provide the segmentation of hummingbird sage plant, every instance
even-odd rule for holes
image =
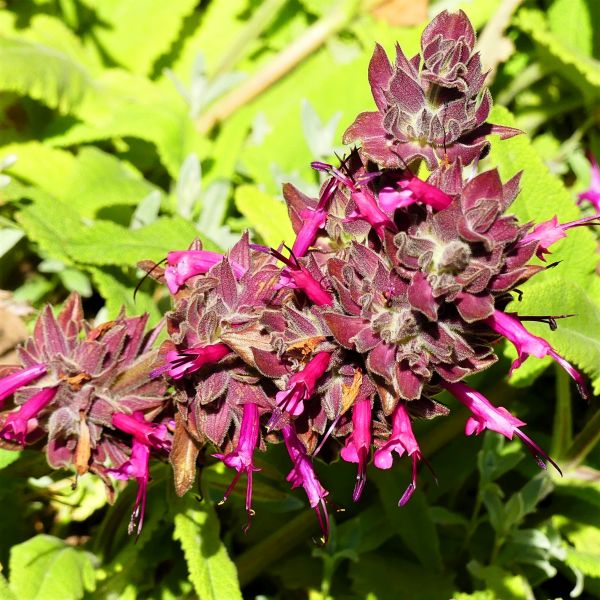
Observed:
[[[477,161],[488,152],[490,133],[507,139],[522,132],[487,122],[492,102],[475,44],[475,32],[465,13],[443,11],[423,31],[420,54],[408,58],[398,45],[392,63],[381,46],[376,47],[367,73],[377,110],[360,114],[344,133],[344,142],[352,146],[339,164],[312,163],[325,179],[316,199],[287,183],[282,189],[296,237],[291,247],[270,248],[250,243],[247,233],[224,254],[203,249],[200,242],[169,252],[164,267],[147,261],[142,265],[172,294],[172,310],[165,315],[168,339],[154,349],[155,334],[144,334],[146,317],[124,317],[94,329],[83,320],[78,299],[72,296],[57,317],[44,309],[31,339],[21,348],[21,364],[0,380],[3,417],[0,436],[13,446],[44,443],[50,465],[98,473],[112,490],[112,479],[136,479],[139,489],[130,528],[140,533],[151,459],[170,458],[180,495],[190,488],[200,447],[225,465],[233,477],[223,502],[243,475],[247,480],[245,507],[251,524],[253,478],[260,477],[260,453],[273,443],[283,443],[289,456],[289,484],[303,488],[327,539],[328,525],[327,500],[348,501],[320,484],[316,456],[325,444],[344,461],[357,465],[353,501],[359,501],[371,469],[392,469],[405,460],[413,473],[398,505],[406,505],[418,484],[418,467],[427,460],[413,431],[413,420],[447,415],[449,410],[437,396],[447,391],[471,412],[464,427],[467,436],[489,429],[511,439],[516,435],[544,468],[551,459],[526,433],[526,423],[463,382],[497,361],[496,344],[503,337],[518,349],[514,369],[529,357],[552,357],[575,381],[583,397],[588,394],[582,375],[545,340],[526,329],[527,320],[555,321],[552,317],[518,314],[506,309],[518,287],[548,266],[543,261],[551,246],[573,227],[599,224],[596,216],[569,222],[521,223],[510,211],[519,190],[520,174],[503,182],[496,168],[476,173]],[[187,440],[185,449],[170,440]]]

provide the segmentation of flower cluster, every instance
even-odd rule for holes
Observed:
[[[139,532],[144,510],[148,479],[150,450],[165,454],[170,450],[169,411],[165,382],[148,378],[148,372],[156,357],[156,350],[151,350],[156,332],[145,333],[147,316],[128,318],[122,315],[113,321],[94,327],[84,320],[80,298],[73,294],[68,299],[56,318],[49,307],[43,310],[37,321],[31,338],[19,349],[20,367],[8,368],[0,382],[0,439],[11,445],[44,444],[48,462],[52,468],[73,468],[79,476],[91,471],[104,479],[110,499],[114,492],[111,477],[123,479],[137,478],[139,490],[131,528],[137,523]]]
[[[505,311],[515,288],[546,267],[542,262],[551,245],[566,235],[569,228],[597,223],[596,216],[561,224],[555,218],[536,226],[519,223],[509,210],[519,190],[520,174],[504,183],[495,169],[465,178],[463,166],[477,161],[489,148],[485,136],[493,132],[505,138],[518,134],[518,130],[485,123],[492,103],[478,55],[474,50],[475,34],[465,14],[442,12],[423,32],[421,53],[409,61],[398,46],[393,66],[380,46],[376,47],[368,72],[377,111],[361,114],[346,132],[343,141],[360,143],[338,166],[312,163],[326,177],[318,197],[312,199],[288,183],[283,190],[296,237],[292,247],[269,248],[251,244],[245,237],[225,256],[204,250],[198,241],[188,250],[169,253],[165,270],[153,266],[153,273],[173,292],[174,308],[167,316],[170,340],[164,344],[154,375],[167,374],[177,390],[178,423],[199,445],[209,441],[220,450],[213,455],[236,473],[225,499],[244,471],[247,476],[246,510],[250,515],[255,449],[282,438],[290,456],[291,470],[287,478],[293,487],[303,487],[327,534],[326,491],[318,481],[312,459],[326,442],[338,446],[341,459],[358,465],[353,500],[361,498],[370,462],[381,470],[392,467],[395,452],[412,460],[412,479],[399,504],[406,503],[416,488],[418,463],[424,458],[412,429],[413,418],[431,418],[449,412],[434,396],[446,389],[471,411],[465,430],[468,435],[490,429],[510,438],[517,435],[543,466],[550,457],[520,429],[526,424],[463,383],[463,379],[488,367],[496,360],[493,346],[502,336],[517,347],[516,369],[528,356],[552,356],[576,382],[583,396],[587,394],[581,375],[543,339],[526,331],[523,320],[555,321],[550,317],[522,316]],[[416,168],[421,161],[432,172],[426,181],[416,176]]]
[[[353,501],[359,501],[370,468],[388,469],[406,453],[412,468],[411,481],[398,503],[404,506],[416,488],[419,463],[425,460],[412,428],[412,419],[436,417],[450,412],[435,396],[446,390],[471,412],[464,429],[468,436],[488,429],[522,441],[544,468],[549,456],[521,430],[526,424],[462,382],[495,362],[494,344],[503,337],[516,347],[515,369],[529,357],[552,357],[574,379],[583,397],[588,395],[581,375],[543,339],[529,332],[522,322],[539,319],[555,326],[554,317],[519,315],[505,310],[518,286],[545,268],[545,254],[571,228],[599,223],[596,216],[560,224],[555,218],[538,225],[520,223],[509,209],[519,191],[520,174],[503,183],[496,169],[465,177],[462,166],[476,162],[488,149],[487,134],[511,137],[519,131],[486,122],[492,103],[475,45],[475,33],[464,12],[443,12],[424,30],[420,54],[408,60],[398,46],[394,66],[377,45],[368,71],[377,111],[361,114],[345,133],[344,141],[358,144],[339,165],[312,163],[325,179],[317,198],[310,198],[288,183],[283,190],[296,238],[291,248],[252,245],[246,235],[225,255],[203,249],[198,240],[187,250],[169,252],[165,266],[143,263],[153,276],[166,284],[173,297],[173,309],[165,316],[169,339],[152,351],[155,333],[143,337],[145,318],[120,318],[95,329],[84,323],[77,298],[71,298],[56,320],[49,309],[42,314],[33,336],[21,351],[22,367],[0,380],[0,399],[15,398],[2,422],[0,437],[23,445],[45,437],[51,466],[73,465],[79,474],[91,469],[105,479],[136,479],[140,488],[130,528],[139,531],[143,519],[150,453],[170,455],[178,494],[186,491],[194,480],[194,458],[203,444],[215,447],[213,457],[235,472],[223,502],[244,473],[246,477],[246,509],[250,525],[256,449],[264,450],[267,443],[284,442],[290,459],[289,484],[303,488],[326,536],[328,531],[327,490],[320,484],[313,460],[325,443],[338,448],[342,460],[357,464]],[[427,180],[417,177],[420,165],[431,173]],[[166,381],[173,387],[173,397],[166,396]]]

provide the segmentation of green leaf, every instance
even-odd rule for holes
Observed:
[[[592,378],[595,390],[600,390],[600,370],[598,333],[600,326],[600,304],[594,294],[585,289],[596,281],[595,237],[588,228],[581,227],[569,230],[567,237],[553,245],[550,260],[563,262],[555,268],[539,273],[529,282],[522,287],[524,294],[523,300],[509,305],[508,310],[516,310],[523,315],[548,314],[576,314],[573,318],[561,320],[557,331],[552,332],[536,323],[528,323],[526,328],[548,340],[566,358],[582,369]],[[522,222],[532,221],[538,223],[550,219],[556,215],[560,222],[567,222],[580,216],[572,196],[560,180],[549,172],[526,135],[522,135],[502,142],[493,135],[491,152],[486,166],[498,166],[503,181],[524,170],[521,182],[521,192],[509,210],[517,215]],[[510,381],[516,385],[528,384],[550,364],[550,360],[530,358],[514,374]],[[491,120],[507,125],[514,125],[514,118],[505,108],[495,106]],[[514,357],[514,351],[511,346],[509,356]]]
[[[551,281],[533,281],[522,289],[526,292],[521,303],[513,302],[508,306],[508,310],[518,310],[520,314],[541,315],[573,314],[577,316],[560,320],[557,330],[553,331],[538,323],[527,323],[527,329],[545,339],[563,356],[590,377],[595,395],[600,393],[600,308],[595,298],[581,285],[573,281],[569,272],[559,273],[561,268],[557,267]],[[530,380],[531,374],[536,375],[551,362],[548,358],[541,360],[530,357],[526,363],[516,371],[511,381],[516,384]]]
[[[554,0],[547,13],[549,27],[553,34],[558,37],[568,47],[587,56],[591,56],[594,49],[594,30],[592,16],[592,4],[586,0]]]
[[[113,60],[133,71],[142,74],[149,74],[156,59],[170,48],[171,44],[176,41],[184,18],[191,13],[197,4],[197,0],[172,0],[168,2],[160,2],[149,6],[146,0],[104,0],[100,3],[86,0],[89,9],[93,10],[98,20],[93,32],[96,41]]]
[[[251,222],[267,245],[277,247],[284,241],[291,246],[295,237],[288,215],[285,203],[274,198],[251,185],[243,185],[236,188],[235,203],[239,211]]]
[[[54,600],[58,599],[71,600],[83,598],[85,591],[93,591],[95,587],[95,576],[91,554],[74,547],[55,537],[47,535],[38,535],[11,548],[9,567],[11,589],[20,600]]]
[[[29,239],[38,244],[43,252],[49,257],[57,259],[68,265],[73,263],[68,251],[71,236],[82,226],[81,221],[66,204],[37,191],[37,201],[21,210],[16,216],[17,221],[21,224]]]
[[[414,493],[410,501],[403,508],[397,505],[406,487],[407,483],[397,469],[389,472],[376,472],[374,477],[389,525],[416,557],[422,565],[432,571],[442,571],[443,568],[438,534],[424,494],[419,490]]]
[[[159,262],[169,251],[187,248],[193,239],[201,236],[193,224],[178,217],[171,218],[163,217],[148,225],[132,231],[113,222],[97,220],[87,227],[81,227],[74,231],[68,242],[68,253],[80,263],[100,266],[106,265],[134,266],[141,260],[147,259]],[[208,239],[202,239],[206,249],[218,251],[218,247]]]
[[[87,97],[97,91],[92,76],[86,68],[69,55],[48,46],[22,39],[0,37],[0,90],[26,95],[64,113],[72,112],[81,105]]]
[[[530,586],[525,577],[518,575],[514,575],[496,566],[483,566],[479,562],[472,560],[467,566],[470,572],[477,578],[481,580],[485,583],[486,588],[494,593],[494,597],[498,600],[532,600],[534,597]]]
[[[188,106],[178,94],[170,82],[161,85],[141,76],[117,69],[103,71],[96,81],[103,93],[85,106],[80,115],[81,122],[74,123],[70,120],[56,121],[51,129],[46,132],[45,141],[54,146],[70,146],[102,140],[129,136],[142,139],[155,144],[159,157],[171,176],[176,178],[184,158],[194,151],[198,156],[204,156],[209,143],[200,137],[188,113]]]
[[[546,68],[557,72],[564,77],[583,93],[588,100],[596,98],[600,95],[600,62],[583,53],[569,45],[573,40],[569,37],[563,41],[562,32],[556,35],[550,30],[542,12],[534,9],[521,9],[515,19],[515,23],[525,34],[529,35],[538,48],[541,58]],[[569,5],[568,13],[575,12],[576,8]],[[561,11],[561,22],[565,11]]]
[[[19,600],[13,593],[10,589],[7,581],[5,577],[1,574],[2,566],[0,563],[0,597],[3,600]]]
[[[146,312],[150,315],[149,324],[154,325],[162,318],[162,314],[155,300],[148,294],[141,290],[138,291],[134,299],[135,284],[129,280],[121,273],[111,270],[103,270],[92,268],[91,272],[94,284],[106,302],[106,308],[108,312],[107,319],[114,319],[118,314],[123,306],[129,316]]]
[[[577,569],[589,577],[600,577],[600,554],[595,554],[574,550],[567,547],[565,563],[571,567]]]
[[[175,524],[174,539],[180,541],[188,567],[190,578],[199,597],[203,600],[242,600],[242,595],[239,587],[236,569],[220,539],[218,519],[212,505],[206,501],[199,503],[188,495],[177,502],[176,511],[174,519]]]
[[[397,600],[401,599],[420,600],[437,600],[452,598],[452,580],[450,575],[433,572],[428,567],[409,562],[395,557],[393,553],[387,552],[383,554],[372,553],[361,556],[359,561],[348,570],[353,583],[354,597],[365,598],[372,600]]]
[[[0,449],[0,470],[5,468],[14,462],[20,457],[21,453],[18,451],[12,451],[4,449]]]

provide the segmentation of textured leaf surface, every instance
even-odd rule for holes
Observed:
[[[600,62],[579,51],[568,43],[573,41],[569,38],[564,40],[561,34],[555,34],[550,30],[542,12],[534,9],[523,9],[518,13],[515,23],[522,31],[529,35],[538,48],[542,59],[547,67],[558,72],[584,93],[589,98],[597,98],[600,94]],[[574,12],[573,7],[570,6],[566,13]]]
[[[93,591],[95,587],[95,576],[90,554],[71,546],[61,540],[50,535],[38,535],[21,544],[14,546],[11,550],[9,567],[10,573],[10,587],[20,600],[75,600],[83,597],[86,590]]]
[[[172,218],[163,217],[151,224],[136,230],[131,231],[111,221],[97,221],[87,228],[81,228],[74,232],[68,243],[68,252],[81,263],[97,265],[114,265],[133,266],[139,261],[147,259],[158,261],[165,257],[168,251],[187,248],[194,238],[200,235],[192,223],[178,217]],[[216,245],[204,239],[206,249],[218,250]]]
[[[71,112],[81,105],[87,96],[95,92],[95,85],[89,71],[69,55],[47,46],[22,39],[0,37],[0,89],[28,96],[64,113]]]
[[[282,202],[263,192],[254,186],[244,185],[237,188],[235,196],[235,203],[238,209],[254,226],[267,245],[278,247],[283,241],[291,245],[294,239],[294,233],[288,215],[286,205]]]
[[[30,142],[22,144],[13,144],[7,148],[19,158],[9,172],[66,203],[81,216],[92,217],[102,208],[124,205],[135,206],[150,193],[159,190],[155,186],[146,181],[135,169],[110,154],[93,147],[83,147],[77,156],[59,149],[49,147],[37,142]]]
[[[172,0],[168,2],[153,3],[150,7],[146,0],[104,0],[100,3],[87,0],[86,4],[98,14],[99,24],[94,33],[107,54],[118,63],[138,73],[149,74],[154,62],[160,55],[168,50],[180,31],[184,17],[191,13],[198,1],[194,0]]]
[[[219,537],[219,523],[213,507],[206,502],[198,503],[189,495],[179,500],[174,520],[175,524],[174,538],[180,542],[187,562],[190,578],[199,597],[203,600],[242,600],[242,595],[239,587],[236,569]]]
[[[533,323],[527,323],[528,329],[550,341],[560,353],[591,377],[596,391],[600,389],[600,345],[597,340],[600,333],[600,298],[590,290],[597,278],[595,270],[597,261],[595,236],[586,227],[569,230],[567,238],[554,244],[548,262],[561,261],[558,266],[538,274],[522,287],[524,294],[522,302],[514,302],[507,308],[525,315],[550,315],[573,314],[577,316],[559,322],[558,332],[549,332],[548,327]],[[567,222],[580,216],[571,194],[559,179],[549,172],[530,141],[524,134],[505,141],[492,139],[492,148],[488,162],[498,167],[504,181],[523,169],[520,194],[508,212],[514,212],[522,222],[542,222],[558,215],[559,222]],[[551,360],[531,358],[512,376],[511,382],[520,385],[529,383],[550,364]],[[512,115],[503,107],[495,107],[491,120],[508,125],[515,124]],[[506,354],[514,358],[513,349],[509,347]]]

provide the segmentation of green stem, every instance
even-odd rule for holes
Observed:
[[[249,44],[259,37],[268,26],[281,8],[288,0],[265,0],[259,6],[238,36],[231,45],[222,59],[215,69],[210,78],[214,80],[217,77],[232,70],[243,55]]]
[[[355,15],[360,5],[359,0],[348,0],[340,3],[331,13],[321,18],[307,29],[304,33],[277,55],[262,69],[249,79],[243,82],[211,107],[197,120],[196,125],[198,131],[202,134],[209,133],[216,124],[226,119],[239,109],[249,103],[292,70],[303,60],[327,41],[327,39],[346,26]]]
[[[514,100],[515,97],[525,90],[529,88],[535,83],[544,77],[546,73],[541,67],[539,63],[535,62],[526,67],[503,91],[499,93],[496,99],[497,104],[507,105]]]
[[[598,410],[588,422],[584,428],[575,438],[573,442],[565,454],[564,462],[566,471],[572,470],[579,466],[584,461],[587,456],[600,441],[600,410]]]
[[[237,557],[235,561],[238,570],[240,585],[244,586],[253,580],[274,562],[278,561],[300,543],[304,542],[311,533],[318,530],[317,520],[313,511],[308,509],[292,519],[284,526]]]
[[[563,369],[555,364],[556,382],[556,405],[554,419],[551,452],[555,459],[560,459],[572,443],[572,421],[571,400],[570,379]]]

